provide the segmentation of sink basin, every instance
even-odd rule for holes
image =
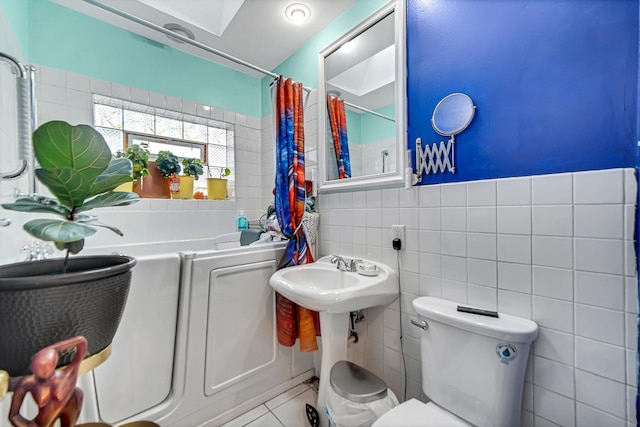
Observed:
[[[339,270],[330,261],[331,256],[325,256],[314,263],[284,268],[274,273],[270,279],[270,285],[279,293],[299,305],[319,312],[344,313],[389,303],[396,299],[398,295],[398,283],[394,270],[385,265],[367,260],[363,261],[377,266],[378,274],[371,276]]]
[[[275,272],[270,279],[270,285],[282,295],[297,304],[319,312],[321,331],[322,353],[320,368],[316,367],[316,374],[320,378],[319,383],[317,407],[320,427],[328,427],[329,423],[326,414],[326,395],[329,385],[330,368],[338,361],[347,359],[347,341],[349,334],[349,312],[393,302],[398,296],[398,281],[394,270],[383,264],[366,260],[361,260],[366,264],[363,273],[342,271],[329,261],[332,256],[326,256],[310,264],[288,267]],[[343,257],[348,264],[351,259]],[[373,272],[371,268],[374,263],[376,268]]]

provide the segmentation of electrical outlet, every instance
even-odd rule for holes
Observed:
[[[405,226],[403,225],[392,225],[392,240],[396,239],[396,238],[400,239],[403,248],[406,244]]]

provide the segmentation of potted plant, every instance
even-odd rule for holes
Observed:
[[[134,191],[142,197],[147,198],[170,198],[170,183],[169,179],[180,171],[180,165],[177,157],[169,151],[160,151],[155,160],[148,160],[148,167],[149,174],[145,177],[134,184]]]
[[[180,188],[176,198],[183,199],[191,199],[193,196],[194,181],[198,179],[204,172],[204,171],[200,158],[187,158],[182,160],[182,175],[179,176],[180,180]]]
[[[129,146],[125,152],[119,151],[116,154],[115,158],[125,158],[131,160],[133,171],[132,175],[133,181],[120,185],[122,186],[117,187],[115,191],[127,191],[132,192],[134,184],[150,174],[148,167],[150,153],[146,148],[146,146],[142,146],[135,144]]]
[[[88,354],[98,353],[110,344],[119,323],[126,301],[135,259],[121,255],[82,257],[69,257],[83,250],[85,238],[94,234],[97,227],[104,227],[122,236],[118,228],[98,222],[95,216],[86,214],[90,209],[128,205],[139,200],[135,193],[112,191],[119,185],[132,180],[132,164],[125,158],[113,158],[104,138],[89,125],[72,126],[65,122],[53,121],[42,125],[33,133],[33,148],[40,167],[34,171],[38,180],[48,188],[54,197],[32,196],[19,198],[14,203],[1,204],[4,209],[58,216],[30,220],[23,225],[24,230],[38,239],[54,242],[57,248],[66,252],[64,258],[29,261],[0,266],[0,367],[13,376],[27,375],[31,358],[37,351],[56,342],[80,335],[85,336],[89,344]]]
[[[155,161],[157,168],[160,172],[163,178],[167,179],[179,173],[181,168],[178,157],[169,151],[160,151]]]
[[[180,165],[178,157],[171,152],[166,150],[159,152],[155,161],[157,170],[158,170],[163,180],[162,188],[163,190],[163,198],[170,198],[174,194],[179,193],[180,181],[177,175],[180,171]]]
[[[227,197],[227,181],[226,177],[230,175],[231,172],[230,169],[225,167],[208,167],[207,170],[208,175],[207,182],[207,188],[208,194],[207,196],[209,200],[225,200]],[[219,178],[210,176],[213,174],[218,175]],[[212,168],[214,169],[214,173],[210,172]]]

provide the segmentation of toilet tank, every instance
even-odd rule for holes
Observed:
[[[420,320],[426,321],[429,327],[421,335],[422,384],[425,394],[438,405],[468,422],[478,426],[499,426],[510,427],[520,425],[523,384],[531,345],[538,333],[537,324],[533,321],[500,313],[498,318],[456,311],[459,304],[433,297],[419,297],[412,302]]]

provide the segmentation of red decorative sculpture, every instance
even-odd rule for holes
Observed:
[[[15,385],[9,415],[9,419],[13,426],[20,427],[52,427],[56,421],[60,419],[60,427],[74,427],[79,415],[83,399],[83,391],[75,386],[80,365],[87,351],[87,342],[84,337],[75,337],[47,347],[35,354],[31,362],[32,375],[22,377]],[[37,416],[32,420],[25,419],[19,412],[27,393],[31,393],[39,409]],[[76,352],[74,358],[66,367],[56,370],[59,359],[59,352],[75,348]]]

